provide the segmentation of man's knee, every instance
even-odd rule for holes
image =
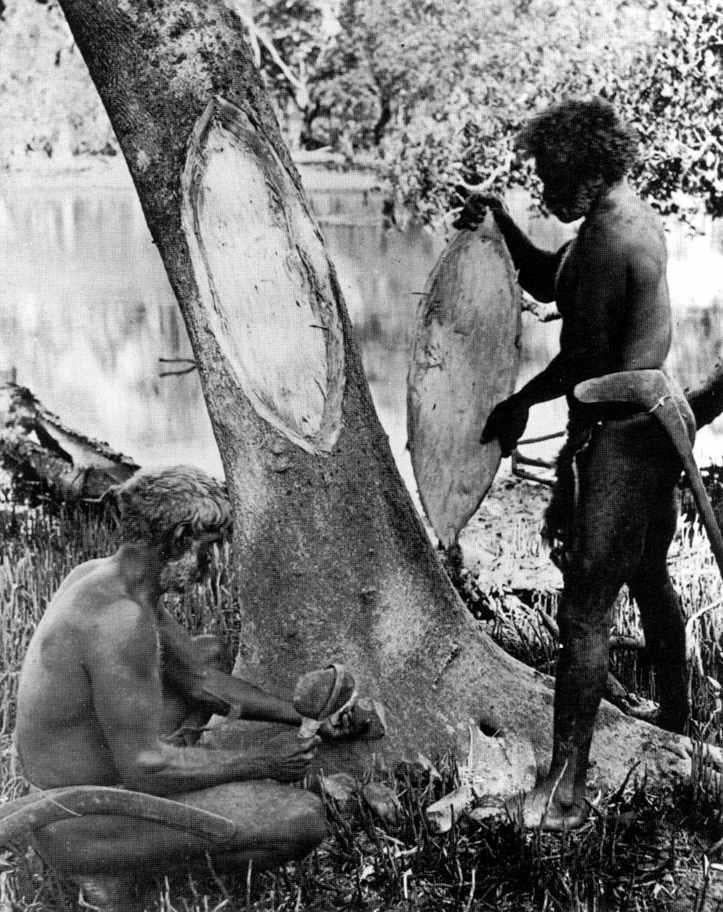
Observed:
[[[564,601],[570,613],[578,613],[598,623],[607,616],[620,589],[628,576],[628,562],[612,554],[609,549],[584,547],[571,552],[563,569],[564,593]]]
[[[288,844],[287,849],[289,857],[301,858],[317,847],[328,834],[328,828],[325,816],[323,804],[319,797],[309,792],[298,790],[298,795],[294,799],[294,808],[286,827]]]
[[[317,796],[305,790],[267,780],[232,783],[176,797],[182,801],[229,818],[236,824],[237,844],[228,847],[224,852],[240,853],[253,848],[255,858],[268,854],[271,862],[277,862],[280,857],[298,858],[312,850],[327,834],[323,804]]]
[[[203,860],[208,850],[225,866],[233,868],[252,859],[256,867],[273,867],[290,860],[302,858],[318,846],[328,833],[322,802],[317,796],[303,790],[268,782],[229,784],[173,798],[227,817],[236,823],[237,835],[231,843],[213,848],[201,834],[133,818],[94,815],[60,821],[36,832],[34,842],[39,852],[53,868],[66,876],[117,873],[132,870],[139,874],[169,870]]]
[[[322,802],[317,796],[305,791],[289,788],[290,794],[283,818],[270,819],[260,832],[256,831],[253,838],[249,840],[247,833],[240,829],[238,845],[225,848],[213,853],[214,863],[220,870],[233,870],[252,861],[256,869],[269,869],[289,861],[303,858],[315,849],[329,833]]]

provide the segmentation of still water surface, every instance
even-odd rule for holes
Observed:
[[[161,378],[159,358],[192,357],[184,326],[131,186],[97,188],[79,177],[70,185],[7,185],[0,190],[0,369],[16,366],[19,379],[71,425],[108,442],[143,464],[189,460],[218,473],[221,465],[196,374]],[[443,242],[421,229],[385,233],[379,221],[379,197],[358,192],[313,193],[312,199],[340,277],[378,412],[405,480],[413,487],[406,445],[406,371],[419,294]],[[694,383],[705,376],[721,353],[723,293],[723,231],[692,237],[675,224],[669,232],[669,277],[675,316],[675,342],[669,366],[683,384]],[[524,317],[521,382],[543,367],[556,351],[559,323],[542,324]],[[530,218],[521,203],[515,213],[539,243],[554,247],[566,237],[562,225]],[[529,435],[564,428],[565,410],[561,401],[533,409]],[[699,457],[723,459],[723,426],[700,434]]]

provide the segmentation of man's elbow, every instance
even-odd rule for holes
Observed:
[[[556,292],[554,284],[554,280],[543,280],[538,276],[525,274],[521,271],[518,277],[519,283],[523,290],[540,303],[550,303],[556,300]]]

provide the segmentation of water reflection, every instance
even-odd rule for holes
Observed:
[[[110,443],[143,463],[190,460],[218,472],[220,464],[197,375],[160,378],[158,359],[192,356],[181,318],[132,188],[94,190],[77,184],[73,187],[6,187],[0,197],[0,368],[16,366],[19,378],[71,424]],[[372,194],[315,194],[313,198],[341,281],[379,414],[402,472],[411,485],[411,471],[406,453],[405,388],[408,356],[418,299],[427,275],[442,246],[440,239],[420,230],[386,234],[378,223],[379,200]],[[706,375],[720,354],[723,259],[722,232],[689,239],[678,226],[669,236],[671,292],[675,307],[675,342],[670,366],[682,383],[694,383]],[[559,326],[525,319],[522,380],[540,369],[556,351]],[[530,432],[541,433],[564,426],[564,405],[559,401],[533,410]],[[517,214],[540,242],[552,246],[565,239],[563,226],[528,218],[521,202]],[[721,456],[721,430],[701,435],[700,448],[705,458]]]

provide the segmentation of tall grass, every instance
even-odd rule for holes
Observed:
[[[703,889],[713,896],[715,867],[704,868],[704,850],[721,837],[721,795],[702,771],[688,788],[655,790],[633,773],[580,831],[561,837],[523,831],[513,820],[479,825],[463,818],[444,836],[429,831],[424,807],[457,786],[454,758],[441,757],[431,769],[413,763],[372,774],[396,790],[402,811],[394,824],[382,821],[359,799],[352,814],[326,797],[331,836],[306,860],[271,873],[220,877],[213,869],[161,879],[151,893],[149,909],[191,912],[254,910],[258,912],[351,909],[430,912],[440,910],[520,912],[598,910],[703,910]],[[78,512],[0,512],[0,802],[21,795],[24,787],[16,767],[11,746],[19,668],[33,630],[62,578],[80,561],[109,553],[115,548],[115,529],[110,521]],[[690,622],[691,686],[695,735],[723,744],[718,678],[723,644],[721,582],[698,528],[682,525],[670,562]],[[557,646],[555,635],[556,592],[512,593],[504,590],[486,591],[482,581],[466,575],[459,581],[463,594],[488,631],[523,659],[547,671],[553,667]],[[235,649],[244,617],[233,593],[229,554],[219,552],[209,582],[171,606],[191,630],[221,633]],[[74,908],[75,896],[31,855],[0,854],[0,912]],[[653,681],[643,651],[615,650],[611,668],[627,688],[654,697]],[[617,633],[641,639],[637,608],[624,592],[616,605],[614,626]],[[516,538],[520,560],[541,546],[535,536],[525,533]]]

